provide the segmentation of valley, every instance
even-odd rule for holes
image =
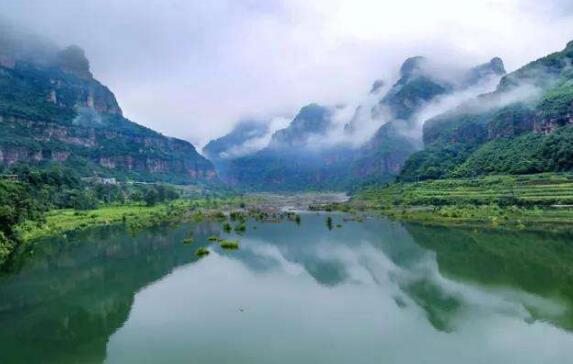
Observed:
[[[459,22],[466,32],[455,32],[457,19],[425,16],[440,4],[420,2],[392,27],[392,9],[362,14],[359,29],[344,36],[357,4],[342,8],[337,0],[322,4],[301,16],[298,2],[159,2],[136,7],[115,0],[86,7],[88,0],[52,9],[23,28],[0,15],[0,363],[365,363],[539,363],[568,364],[573,352],[573,42],[556,32],[543,36],[542,30],[563,26],[552,10],[528,4],[462,5],[465,20],[481,17],[479,22]],[[504,32],[523,23],[541,34],[519,33],[519,42]],[[544,27],[521,15],[531,7],[536,19],[550,17]],[[515,10],[514,23],[489,8]],[[385,31],[363,37],[357,34],[371,28]],[[483,28],[490,20],[500,36]],[[445,15],[458,6],[448,2]],[[24,11],[41,7],[40,1]]]

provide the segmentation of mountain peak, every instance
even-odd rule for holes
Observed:
[[[400,74],[402,78],[407,78],[414,74],[415,72],[420,70],[427,61],[426,57],[420,56],[414,56],[416,57],[411,57],[405,60],[400,69]]]
[[[296,116],[287,128],[279,130],[273,134],[271,144],[273,146],[303,146],[310,136],[325,134],[328,129],[331,125],[331,110],[328,108],[315,103],[312,103],[301,108]]]
[[[57,64],[64,72],[72,74],[80,78],[85,79],[91,79],[93,76],[90,71],[90,64],[88,59],[86,58],[84,50],[78,46],[72,45],[58,52],[57,57]]]
[[[372,85],[370,92],[371,94],[375,94],[376,93],[383,87],[384,87],[385,83],[384,81],[379,79],[380,80],[375,80],[375,81]]]
[[[505,74],[506,72],[503,61],[500,57],[494,57],[489,61],[488,65],[489,65],[491,70],[495,73],[501,75]]]
[[[505,75],[506,71],[502,59],[498,57],[494,57],[488,62],[479,65],[472,68],[467,72],[464,80],[462,84],[465,88],[482,82],[485,80],[489,80],[493,77],[499,77]]]

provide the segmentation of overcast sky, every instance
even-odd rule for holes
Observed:
[[[573,36],[573,0],[324,0],[0,0],[0,14],[52,39],[61,45],[78,44],[86,50],[96,77],[111,88],[128,118],[169,135],[187,139],[199,145],[228,131],[238,119],[250,116],[264,117],[292,115],[302,106],[313,101],[326,104],[349,102],[362,98],[376,78],[392,81],[402,61],[408,56],[425,55],[443,62],[453,62],[465,65],[484,62],[495,56],[501,56],[509,71],[548,53],[562,49]]]

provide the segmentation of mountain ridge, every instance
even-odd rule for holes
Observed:
[[[336,130],[341,126],[333,120],[338,117],[338,108],[313,103],[302,107],[286,128],[275,132],[267,146],[251,154],[226,161],[223,168],[219,163],[218,170],[224,170],[224,179],[233,186],[250,189],[295,190],[303,188],[344,190],[366,181],[388,182],[398,174],[409,156],[422,148],[421,142],[410,135],[420,133],[414,117],[417,112],[437,98],[448,95],[458,90],[465,90],[491,77],[497,77],[505,72],[502,60],[496,57],[487,62],[463,71],[457,80],[444,80],[434,75],[428,59],[418,56],[406,59],[400,70],[400,78],[385,94],[379,95],[385,84],[382,80],[374,81],[368,97],[377,99],[373,105],[364,104],[357,107],[353,117],[343,124],[342,130]],[[366,122],[383,124],[361,146],[350,143],[361,131],[358,119],[369,112],[372,119]],[[385,122],[381,121],[387,114],[391,118]]]

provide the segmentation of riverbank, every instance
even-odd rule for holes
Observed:
[[[70,209],[52,210],[45,214],[45,222],[26,221],[17,227],[20,239],[24,242],[35,240],[46,237],[61,235],[71,231],[85,229],[100,226],[118,224],[126,224],[129,229],[134,230],[159,224],[175,223],[187,220],[197,220],[211,216],[215,217],[221,215],[222,211],[241,206],[242,202],[236,197],[223,200],[194,199],[196,200],[181,199],[166,203],[153,206],[148,206],[141,204],[122,205],[101,207],[93,210],[81,211]]]
[[[345,211],[371,211],[392,218],[437,225],[459,225],[501,227],[524,229],[539,228],[555,228],[564,229],[573,228],[573,175],[568,172],[517,176],[489,176],[467,179],[450,179],[405,183],[395,183],[384,186],[373,186],[362,190],[355,194],[348,203],[326,205],[321,208]]]

